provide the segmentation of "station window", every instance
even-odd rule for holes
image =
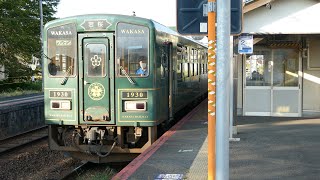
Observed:
[[[116,33],[116,55],[118,70],[118,75],[123,76],[129,75],[130,76],[148,76],[149,70],[149,30],[147,27],[143,26],[124,23],[118,23]]]
[[[75,72],[74,72],[76,53],[76,29],[74,24],[66,24],[66,25],[55,27],[48,29],[47,34],[47,55],[46,53],[48,71],[50,76],[54,77],[73,76]]]

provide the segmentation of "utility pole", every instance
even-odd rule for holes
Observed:
[[[42,4],[42,0],[39,0],[39,4],[40,20],[40,47],[41,45],[40,56],[41,67],[42,77],[42,91],[44,90],[43,87],[44,89],[43,73],[44,66],[43,61],[43,15]]]
[[[217,114],[216,127],[216,161],[217,165],[216,172],[217,170],[216,176],[217,180],[229,180],[229,125],[230,113],[229,115],[230,99],[230,83],[231,79],[230,74],[230,29],[231,7],[231,0],[217,0],[217,52],[217,68],[216,75],[217,79],[216,102],[217,106],[216,110]]]
[[[208,180],[214,180],[216,177],[216,8],[216,0],[208,0]]]

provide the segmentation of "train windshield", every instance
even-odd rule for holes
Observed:
[[[148,76],[149,72],[149,31],[148,27],[136,25],[124,23],[118,23],[117,28],[116,40],[117,44],[116,51],[117,52],[116,56],[118,68],[118,75],[123,76],[127,75],[140,77],[141,76]]]
[[[58,77],[73,76],[75,72],[74,73],[74,68],[76,53],[76,29],[74,24],[67,24],[61,26],[55,27],[48,29],[47,34],[48,39],[47,40],[47,65],[49,73],[51,77]]]

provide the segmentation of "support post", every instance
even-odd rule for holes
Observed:
[[[231,0],[217,0],[217,65],[217,85],[216,94],[217,98],[216,105],[216,142],[216,176],[217,180],[229,180],[229,120],[230,116],[229,112],[230,102],[229,100],[230,96],[230,80],[231,82],[230,73],[230,29],[231,7]]]
[[[208,180],[214,180],[216,177],[216,9],[216,0],[208,0],[208,14],[208,71]]]

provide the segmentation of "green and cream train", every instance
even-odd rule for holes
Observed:
[[[44,50],[43,69],[45,104],[45,121],[49,128],[49,145],[51,149],[67,152],[73,157],[94,162],[110,162],[131,160],[157,140],[157,126],[164,124],[168,124],[181,109],[193,101],[207,95],[207,47],[191,39],[179,35],[174,31],[152,20],[132,16],[99,14],[77,16],[54,20],[46,24],[44,30]]]

